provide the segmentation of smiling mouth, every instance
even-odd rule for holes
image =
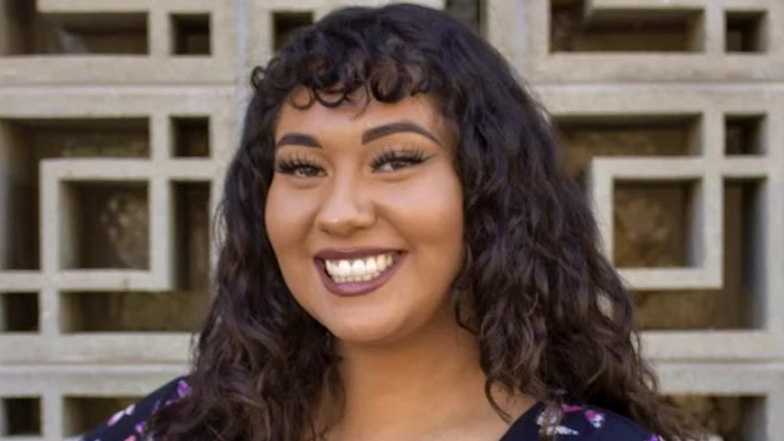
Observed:
[[[328,259],[316,258],[315,262],[322,281],[327,289],[332,293],[343,296],[359,295],[373,291],[384,284],[393,274],[399,266],[403,256],[402,252],[392,251],[356,259]]]
[[[328,276],[335,282],[340,284],[345,283],[367,282],[375,279],[379,277],[388,269],[393,266],[398,258],[398,252],[387,252],[375,255],[357,259],[323,259],[323,267]]]

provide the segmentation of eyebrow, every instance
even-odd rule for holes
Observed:
[[[416,123],[409,121],[398,121],[367,129],[362,135],[361,140],[362,144],[366,144],[377,139],[394,133],[409,132],[420,134],[440,145],[443,145],[434,135]],[[296,145],[319,148],[322,147],[316,139],[310,135],[293,132],[283,135],[276,144],[276,148],[285,145]]]

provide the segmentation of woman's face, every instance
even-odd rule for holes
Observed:
[[[452,164],[457,135],[440,116],[431,97],[417,95],[391,105],[372,100],[364,113],[359,113],[363,100],[361,96],[336,108],[325,107],[316,102],[307,110],[299,110],[286,103],[282,109],[275,132],[275,173],[268,195],[265,224],[286,284],[300,305],[341,340],[362,343],[380,343],[396,341],[435,321],[449,307],[449,290],[462,262],[463,213],[461,184]],[[305,88],[294,91],[295,102],[302,103],[308,96]]]

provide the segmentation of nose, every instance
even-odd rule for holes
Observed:
[[[316,223],[319,229],[329,234],[340,236],[348,236],[359,230],[366,229],[375,223],[376,217],[372,202],[367,193],[354,179],[335,179],[332,185],[327,190],[327,194],[316,217]]]

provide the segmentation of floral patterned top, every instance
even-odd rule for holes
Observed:
[[[555,429],[559,440],[568,441],[665,441],[662,437],[647,431],[633,421],[619,414],[595,406],[574,404],[566,404],[562,406],[564,414],[560,424]],[[138,402],[116,413],[94,430],[82,436],[81,441],[139,441],[148,440],[143,436],[146,420],[159,409],[189,394],[190,389],[185,377],[177,377]],[[545,407],[543,402],[538,402],[514,421],[499,441],[538,441],[538,432],[546,417],[543,411]]]

